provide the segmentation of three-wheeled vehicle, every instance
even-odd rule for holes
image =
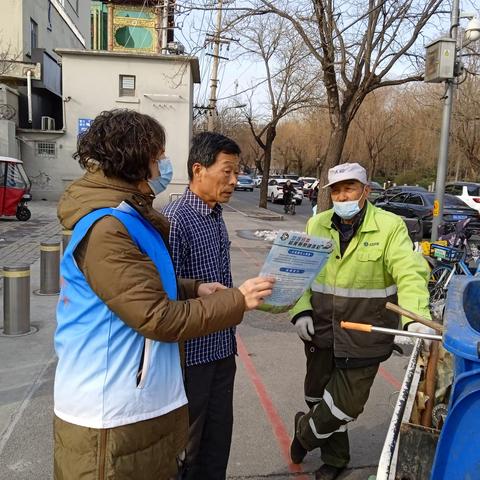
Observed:
[[[14,216],[21,221],[26,221],[31,218],[31,213],[27,206],[27,202],[33,199],[30,192],[31,186],[31,182],[24,169],[22,161],[15,158],[0,156],[0,216],[4,216],[9,217]]]

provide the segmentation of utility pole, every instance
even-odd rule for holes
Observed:
[[[168,27],[169,5],[169,0],[163,0],[163,4],[162,25],[162,54],[167,54],[168,52],[167,46],[168,40]]]
[[[445,184],[448,167],[448,157],[450,129],[453,101],[455,77],[445,80],[446,90],[444,100],[438,162],[437,166],[436,189],[431,235],[431,241],[436,241],[438,238],[438,228],[442,222],[445,190]],[[459,0],[453,0],[451,19],[450,37],[456,41],[457,39],[457,30],[459,22]],[[457,49],[455,43],[454,54],[454,64],[456,59],[456,53]]]
[[[218,78],[218,71],[220,56],[219,57],[221,43],[225,42],[221,37],[222,12],[223,0],[218,0],[218,6],[216,30],[211,41],[214,45],[213,52],[213,59],[211,75],[210,100],[209,101],[209,112],[207,124],[207,129],[214,132],[218,113],[216,107],[217,103],[217,91],[219,79]]]

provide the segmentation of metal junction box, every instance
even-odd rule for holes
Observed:
[[[456,40],[449,38],[441,38],[426,46],[426,54],[425,69],[424,82],[431,83],[439,83],[454,78],[455,56]]]

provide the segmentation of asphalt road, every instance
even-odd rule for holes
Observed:
[[[258,207],[260,194],[260,188],[255,188],[253,192],[243,191],[235,191],[229,203],[234,208],[241,211],[246,210],[252,207]],[[310,202],[308,198],[304,198],[302,204],[296,206],[296,213],[295,217],[303,219],[305,223],[312,213]],[[280,214],[284,214],[284,208],[283,204],[273,204],[269,201],[267,204],[269,210]]]

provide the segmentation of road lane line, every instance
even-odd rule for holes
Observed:
[[[388,383],[394,387],[399,390],[401,389],[401,382],[390,373],[384,368],[381,365],[379,368],[379,373]]]
[[[291,463],[290,456],[290,447],[291,439],[288,434],[284,424],[267,392],[265,387],[256,369],[240,336],[237,331],[237,346],[239,356],[247,372],[249,378],[254,386],[262,406],[266,414],[271,425],[280,450],[290,472],[295,473],[304,473],[302,466]],[[298,480],[308,480],[309,476],[304,475],[294,477]]]

